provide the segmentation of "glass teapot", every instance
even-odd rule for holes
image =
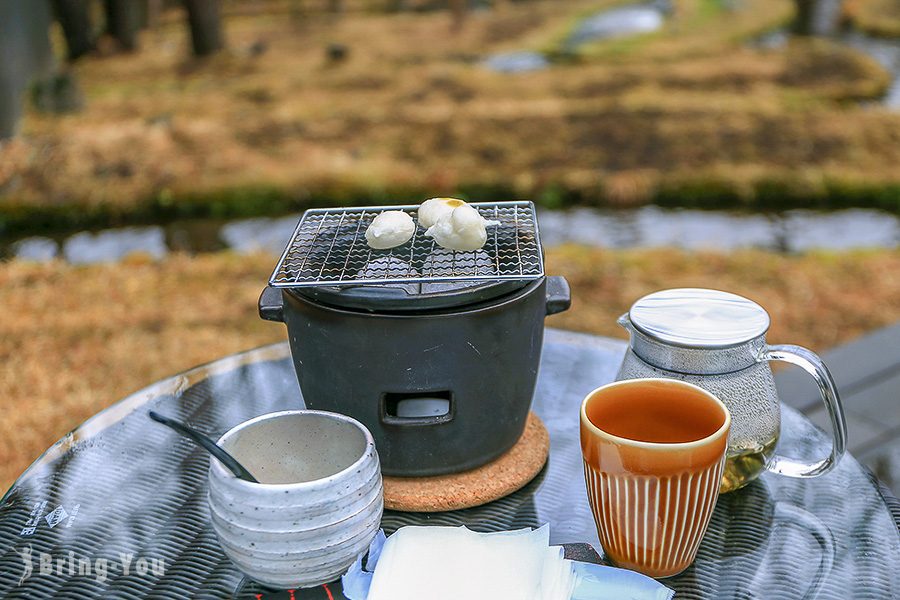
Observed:
[[[630,343],[616,380],[650,377],[669,377],[693,383],[713,393],[727,405],[731,413],[732,422],[721,492],[731,491],[746,485],[766,470],[792,477],[814,477],[826,473],[835,466],[845,451],[846,427],[842,406],[832,376],[820,358],[810,350],[794,345],[768,345],[765,338],[770,322],[769,314],[758,304],[738,295],[710,289],[684,288],[656,292],[639,299],[617,322],[630,332]],[[769,362],[774,360],[788,362],[805,370],[815,380],[831,419],[833,442],[831,455],[815,462],[805,462],[777,455],[774,451],[780,432],[780,404]]]

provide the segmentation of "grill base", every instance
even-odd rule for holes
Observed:
[[[489,462],[514,446],[524,429],[537,377],[547,305],[545,277],[510,295],[478,307],[430,314],[390,314],[343,311],[312,302],[292,293],[283,293],[284,311],[291,351],[303,395],[309,407],[346,414],[362,422],[374,435],[384,474],[404,477],[440,475],[470,470]],[[449,400],[449,413],[433,418],[405,418],[390,406],[390,399],[438,397]]]

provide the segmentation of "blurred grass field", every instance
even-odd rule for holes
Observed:
[[[122,263],[78,267],[58,262],[42,264],[17,261],[0,264],[0,382],[5,417],[0,421],[0,489],[5,489],[47,447],[90,416],[119,399],[159,379],[231,353],[287,338],[283,326],[258,319],[256,302],[276,259],[267,255],[245,256],[220,253],[193,257],[175,254],[160,262],[134,256]],[[743,294],[761,303],[772,313],[770,342],[802,344],[820,351],[900,319],[900,251],[877,251],[789,256],[751,250],[728,254],[690,253],[669,249],[621,251],[602,251],[571,246],[548,249],[547,272],[567,276],[573,291],[573,309],[547,320],[549,326],[625,338],[614,320],[640,296],[661,288],[689,286],[713,287]]]
[[[448,12],[384,14],[368,11],[358,2],[340,17],[315,11],[295,19],[285,10],[271,14],[245,10],[227,17],[228,52],[207,61],[188,62],[183,24],[173,17],[141,37],[141,53],[87,58],[74,67],[87,99],[83,113],[59,117],[28,113],[21,138],[0,146],[0,220],[10,229],[140,222],[166,215],[212,214],[222,216],[280,212],[312,205],[384,202],[454,192],[484,200],[526,196],[551,207],[573,201],[630,206],[651,201],[684,205],[763,207],[865,205],[900,210],[900,115],[876,105],[891,79],[875,61],[848,47],[825,39],[796,39],[780,50],[755,47],[755,37],[784,25],[792,15],[791,0],[674,0],[672,15],[660,32],[588,45],[571,54],[563,42],[580,18],[617,3],[613,0],[555,0],[551,2],[499,3],[493,10],[472,12],[461,31],[453,30]],[[531,49],[546,51],[558,61],[547,70],[517,75],[493,73],[479,63],[490,53]],[[855,15],[890,14],[891,3],[858,0]],[[339,43],[348,51],[344,60],[329,60],[326,47]]]
[[[873,35],[884,37],[900,37],[900,4],[894,0],[848,0],[844,8],[846,20],[851,24]]]

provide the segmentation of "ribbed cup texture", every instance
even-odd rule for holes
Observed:
[[[633,569],[653,577],[667,577],[680,573],[692,563],[709,522],[717,499],[725,457],[703,470],[690,471],[670,476],[637,475],[625,473],[612,474],[599,471],[585,461],[584,468],[588,494],[601,543],[607,555],[616,565]]]

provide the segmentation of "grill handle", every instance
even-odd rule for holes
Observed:
[[[571,307],[571,298],[570,287],[566,279],[562,276],[548,276],[546,288],[546,314],[551,315],[566,311]]]
[[[265,320],[277,322],[284,322],[284,310],[282,290],[270,286],[266,286],[260,296],[258,303],[258,309],[260,317]]]

